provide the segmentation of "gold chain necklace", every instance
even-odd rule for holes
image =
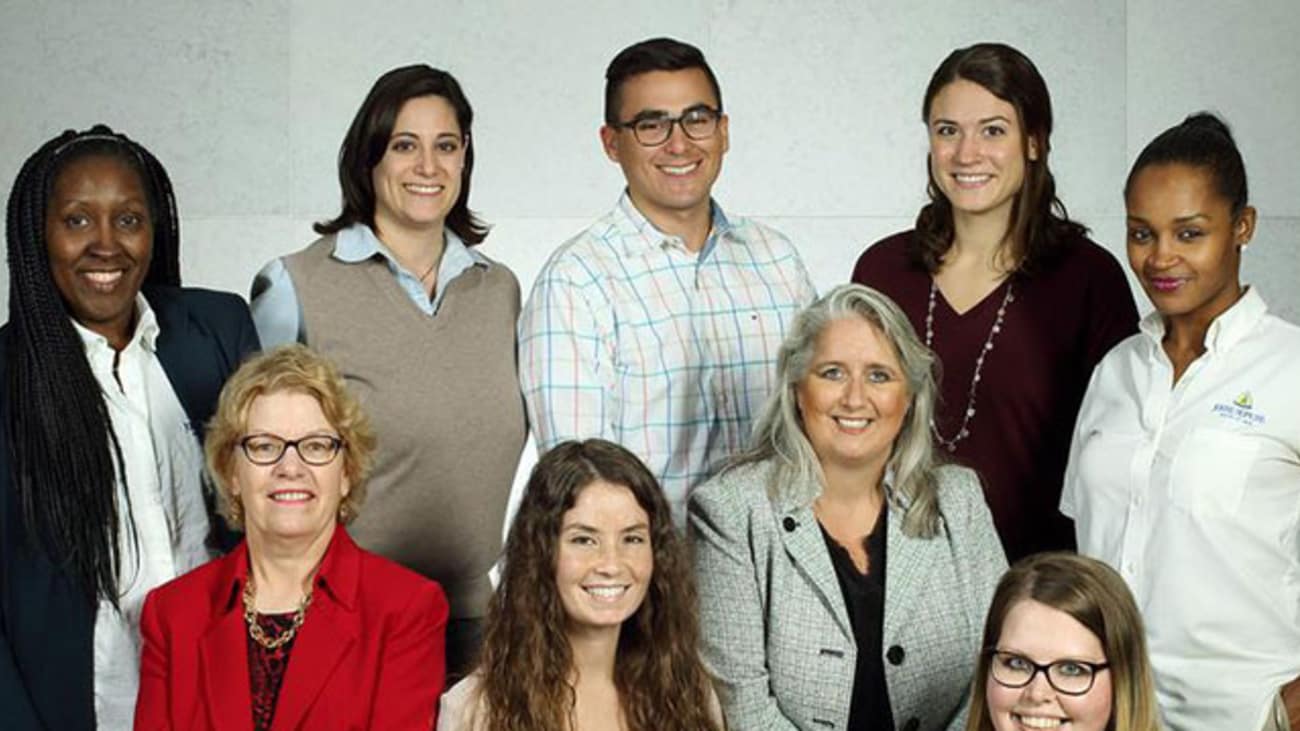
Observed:
[[[251,571],[246,581],[242,596],[244,608],[244,618],[248,628],[249,636],[262,647],[268,650],[273,650],[278,648],[292,640],[304,622],[307,609],[312,600],[312,592],[307,592],[294,615],[291,626],[284,632],[273,639],[268,637],[257,620],[257,613],[255,609],[255,591]]]

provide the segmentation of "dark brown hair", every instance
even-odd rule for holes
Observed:
[[[718,113],[723,111],[721,92],[718,81],[698,47],[670,38],[653,38],[636,43],[624,49],[611,61],[606,71],[605,102],[605,123],[612,125],[625,121],[618,118],[621,102],[621,88],[630,77],[653,71],[674,71],[698,68],[704,72],[716,99]]]
[[[1050,98],[1045,81],[1031,61],[1017,49],[1001,43],[981,43],[953,51],[935,71],[926,90],[922,110],[922,120],[929,125],[932,101],[944,87],[957,80],[966,80],[977,84],[1015,108],[1022,130],[1022,154],[1025,160],[1024,182],[1014,201],[1008,234],[1013,248],[1011,252],[1020,273],[1031,276],[1052,262],[1070,242],[1087,234],[1087,228],[1069,219],[1067,211],[1056,195],[1055,181],[1048,164],[1053,117]],[[953,243],[954,229],[952,204],[938,187],[927,161],[927,193],[931,201],[919,213],[908,254],[913,264],[933,274],[941,267],[943,258]],[[1028,159],[1031,140],[1036,150],[1036,160]]]
[[[566,631],[567,620],[556,585],[558,543],[564,514],[573,507],[580,492],[597,479],[627,487],[649,517],[654,566],[646,596],[637,611],[623,623],[619,636],[614,678],[625,718],[631,731],[721,731],[709,715],[711,681],[698,656],[699,627],[694,576],[684,542],[673,527],[669,506],[655,478],[631,452],[611,442],[595,439],[561,443],[544,455],[533,470],[509,534],[500,584],[489,604],[480,665],[482,709],[492,731],[553,731],[571,728],[575,694],[571,681],[573,658]]]
[[[1208,170],[1220,195],[1229,202],[1234,218],[1240,215],[1248,204],[1248,184],[1243,159],[1228,127],[1220,118],[1208,112],[1198,112],[1187,117],[1179,124],[1167,129],[1150,142],[1141,152],[1132,167],[1127,178],[1124,191],[1126,199],[1137,173],[1149,166],[1163,164],[1183,164]]]
[[[315,224],[314,230],[321,235],[336,233],[356,223],[362,223],[373,228],[376,202],[372,176],[373,169],[384,156],[397,117],[403,105],[410,99],[425,96],[438,96],[446,100],[454,110],[465,145],[465,158],[459,195],[446,217],[446,225],[469,246],[482,243],[489,228],[467,208],[474,158],[474,148],[471,133],[473,111],[459,84],[450,73],[422,64],[394,68],[377,79],[355,116],[340,148],[338,164],[339,180],[342,192],[342,212],[333,219]]]

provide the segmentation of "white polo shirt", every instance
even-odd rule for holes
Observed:
[[[1241,731],[1259,728],[1279,687],[1300,674],[1300,328],[1268,314],[1266,304],[1253,287],[1211,324],[1205,339],[1206,350],[1173,386],[1173,368],[1161,345],[1165,327],[1157,312],[1142,320],[1141,332],[1120,343],[1097,366],[1079,414],[1062,496],[1061,511],[1074,519],[1080,552],[1103,560],[1123,574],[1143,614],[1161,708],[1169,731]]]
[[[72,322],[84,344],[86,355],[100,388],[125,464],[126,483],[118,482],[118,513],[123,522],[118,540],[123,564],[118,576],[120,612],[101,599],[96,615],[93,640],[94,699],[97,722],[100,729],[128,729],[132,725],[139,678],[140,641],[139,620],[147,592],[210,559],[205,543],[209,526],[202,495],[202,452],[172,385],[156,356],[157,321],[143,296],[136,296],[137,326],[128,344],[117,354],[104,337]],[[134,541],[127,525],[127,494],[137,535]]]

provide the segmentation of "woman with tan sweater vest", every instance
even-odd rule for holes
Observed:
[[[322,237],[303,250],[270,262],[258,275],[251,290],[254,319],[266,347],[293,341],[304,342],[335,361],[374,421],[379,444],[367,510],[349,529],[360,546],[396,561],[442,584],[452,607],[447,630],[447,668],[451,680],[462,674],[473,660],[481,637],[481,618],[492,590],[487,575],[499,552],[506,503],[526,435],[525,417],[517,383],[514,327],[520,304],[519,285],[512,271],[473,249],[485,238],[488,228],[469,211],[468,200],[474,154],[470,132],[473,111],[454,77],[422,64],[392,70],[379,78],[357,112],[338,156],[343,212],[314,228]]]

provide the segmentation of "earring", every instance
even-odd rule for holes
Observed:
[[[1248,243],[1242,243],[1237,246],[1238,252],[1243,254],[1247,251],[1248,247]]]
[[[241,496],[237,493],[232,493],[229,500],[229,515],[235,525],[242,528],[244,521],[244,511]]]

